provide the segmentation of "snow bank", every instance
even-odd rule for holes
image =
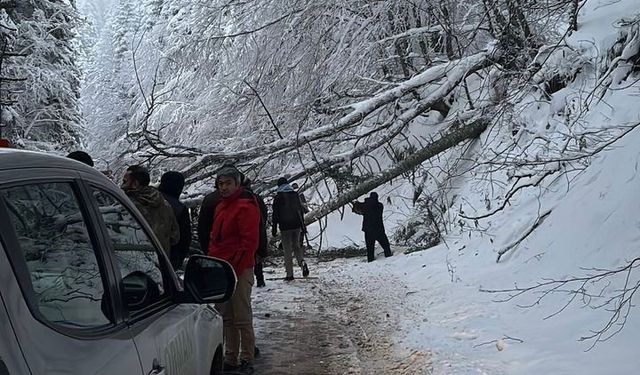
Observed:
[[[544,281],[586,276],[622,267],[639,256],[640,226],[640,178],[638,174],[640,129],[635,129],[597,155],[586,169],[567,170],[565,164],[539,186],[521,190],[498,214],[477,221],[465,220],[466,226],[450,232],[443,244],[421,252],[398,256],[342,271],[340,275],[353,279],[354,289],[362,290],[383,309],[401,315],[404,322],[394,339],[406,348],[434,352],[435,374],[640,374],[640,359],[637,355],[637,338],[640,334],[640,311],[632,306],[628,316],[624,313],[602,337],[606,341],[595,343],[593,339],[583,339],[602,329],[611,318],[613,305],[606,303],[626,285],[632,288],[640,283],[640,271],[616,274],[597,283],[569,284],[537,301],[543,294],[530,292],[512,300],[501,302],[508,294],[482,291],[532,286]],[[552,95],[548,103],[533,105],[524,98],[520,116],[529,126],[533,148],[554,142],[553,130],[563,128],[563,116],[584,100],[585,89],[599,81],[597,66],[606,60],[606,52],[619,38],[619,21],[637,13],[637,0],[587,1],[580,12],[579,31],[568,38],[567,44],[580,51],[585,59],[575,63],[586,64],[590,59],[593,69],[583,69],[573,83]],[[602,101],[592,100],[581,127],[595,130],[617,127],[614,132],[621,133],[640,121],[637,77],[632,76],[605,94]],[[453,192],[459,198],[455,205],[471,216],[485,214],[488,186],[478,175],[469,173],[462,177]],[[411,212],[409,185],[395,184],[379,189],[381,196],[391,196],[392,204],[387,204],[388,222],[392,228]],[[342,222],[336,213],[329,218],[328,237],[338,243],[346,238],[357,238],[362,243],[358,217],[348,211]],[[406,299],[391,303],[385,300],[386,289],[406,287]],[[363,287],[373,277],[390,281],[371,288]],[[517,244],[497,263],[498,252],[513,244]],[[493,210],[504,195],[497,193],[491,196]],[[549,213],[529,235],[525,236],[540,216]],[[584,292],[569,304],[572,289]],[[507,187],[513,182],[505,171],[502,176]],[[495,146],[488,137],[480,147]],[[624,323],[624,329],[610,337]]]

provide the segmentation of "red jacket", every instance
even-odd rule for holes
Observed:
[[[260,213],[258,205],[254,197],[243,189],[240,188],[230,196],[222,198],[220,202],[215,209],[208,250],[208,255],[226,260],[232,265],[237,275],[240,276],[244,270],[255,266],[255,252],[259,243],[259,235]]]

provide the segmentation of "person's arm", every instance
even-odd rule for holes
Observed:
[[[199,212],[197,228],[198,237],[201,251],[205,254],[209,253],[208,252],[209,238],[213,222],[214,207],[213,202],[205,197],[202,204]]]
[[[169,212],[170,222],[171,220],[170,227],[170,238],[171,246],[173,246],[179,243],[180,239],[180,229],[175,215],[171,207],[167,202],[166,206],[168,214]]]
[[[304,223],[304,217],[305,211],[301,201],[299,193],[295,193],[298,195],[297,204],[296,210],[300,219],[300,223],[303,233],[306,233],[306,227]]]
[[[300,202],[302,206],[303,210],[304,215],[305,214],[310,212],[310,210],[308,207],[307,201],[305,195],[301,193],[298,193],[300,198]]]
[[[354,201],[352,207],[352,212],[359,215],[363,215],[363,209],[364,203],[358,201]]]
[[[180,238],[179,242],[177,246],[183,253],[185,255],[187,254],[192,241],[191,226],[189,211],[188,207],[184,207],[179,218],[178,222],[180,233]]]
[[[239,231],[240,239],[241,252],[249,252],[251,257],[255,257],[255,253],[259,244],[259,235],[260,213],[258,205],[251,203],[249,203],[243,213],[238,216],[238,227],[243,229]]]
[[[277,232],[277,228],[279,216],[279,197],[277,194],[274,198],[272,206],[272,236],[276,236]]]

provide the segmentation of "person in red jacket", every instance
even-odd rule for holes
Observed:
[[[255,253],[259,243],[260,210],[255,197],[241,186],[241,174],[234,166],[224,166],[216,175],[216,186],[222,197],[221,201],[217,205],[213,214],[213,223],[209,238],[208,255],[225,260],[231,264],[236,273],[238,280],[234,294],[230,300],[215,306],[223,317],[225,341],[225,371],[238,371],[244,374],[252,374],[253,370],[255,340],[252,317],[251,298],[252,287],[254,282],[253,271],[255,264]]]

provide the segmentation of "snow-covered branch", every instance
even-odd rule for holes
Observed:
[[[348,204],[364,194],[408,171],[418,166],[425,161],[434,156],[468,139],[472,139],[478,137],[487,127],[489,122],[487,119],[481,118],[469,124],[460,124],[449,131],[436,140],[392,167],[383,171],[359,184],[348,191],[342,193],[317,209],[311,212],[305,216],[305,223],[309,224]]]
[[[406,113],[405,118],[411,119],[427,110],[455,88],[467,75],[491,65],[498,55],[494,48],[459,60],[433,67],[393,88],[368,99],[348,105],[354,110],[334,123],[319,127],[301,134],[293,138],[287,138],[264,145],[257,146],[240,151],[211,153],[203,156],[197,161],[183,171],[184,176],[190,177],[208,165],[220,163],[227,161],[244,161],[262,155],[268,155],[272,157],[278,153],[286,152],[296,147],[300,147],[311,142],[334,135],[358,124],[377,109],[394,101],[422,86],[444,79],[444,81],[439,84],[430,92],[422,95],[426,97],[418,102],[414,109]]]

